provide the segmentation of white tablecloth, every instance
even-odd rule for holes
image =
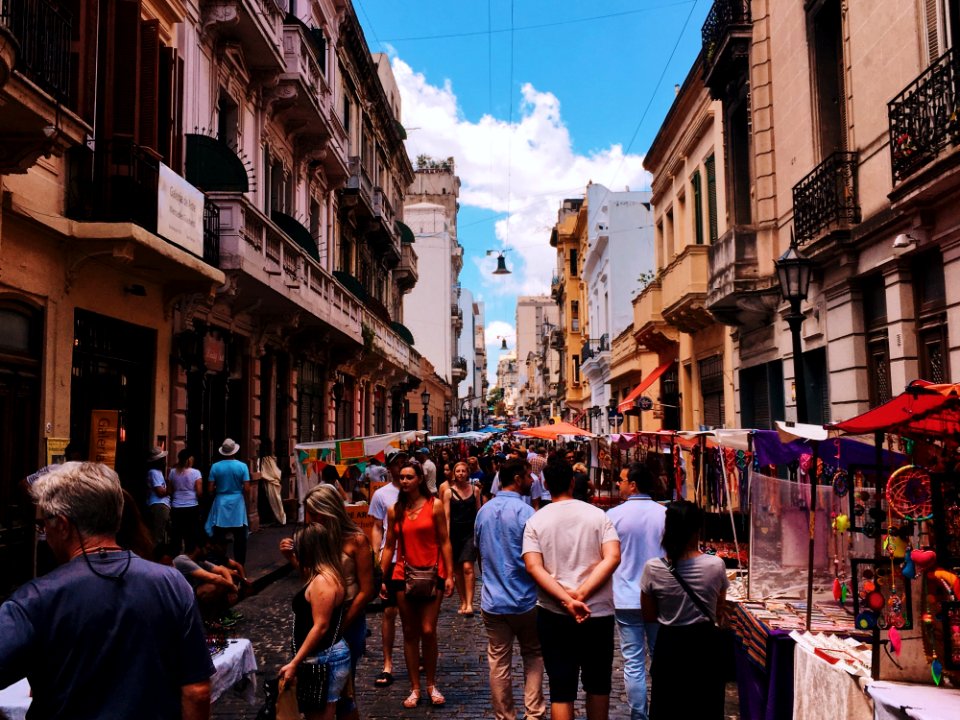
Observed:
[[[802,645],[797,644],[794,656],[794,720],[872,720],[874,716],[870,701],[861,690],[859,678],[823,660]]]
[[[213,658],[215,673],[211,680],[211,702],[215,702],[226,691],[233,687],[251,705],[256,704],[256,661],[250,640],[246,639],[232,639],[225,650]],[[0,720],[24,720],[31,701],[29,682],[24,679],[0,691]]]
[[[875,720],[958,720],[960,716],[960,690],[924,685],[876,681],[867,686],[866,692],[873,698],[875,705]]]

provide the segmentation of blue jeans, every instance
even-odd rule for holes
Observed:
[[[631,712],[631,720],[647,720],[647,678],[646,667],[647,643],[652,657],[658,624],[654,623],[647,624],[643,621],[641,609],[616,609],[615,616],[619,635],[621,651],[624,661],[624,680],[628,702]]]

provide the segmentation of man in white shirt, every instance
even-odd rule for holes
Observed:
[[[522,552],[527,569],[538,586],[538,631],[550,687],[552,720],[573,720],[578,681],[582,682],[586,696],[587,715],[592,720],[604,720],[608,718],[614,643],[614,607],[611,577],[620,562],[620,543],[613,525],[601,509],[572,498],[573,468],[564,462],[553,462],[544,467],[546,485],[552,496],[552,503],[538,511],[525,524]]]
[[[437,469],[435,464],[430,458],[430,454],[428,448],[424,446],[416,450],[416,456],[421,464],[428,489],[435,495],[437,494]]]
[[[399,494],[399,468],[408,458],[408,454],[404,451],[391,448],[386,455],[386,463],[390,474],[391,482],[377,490],[371,498],[368,514],[376,520],[372,529],[372,543],[375,554],[375,567],[380,567],[381,554],[385,543],[387,521],[389,509],[396,504]],[[393,649],[396,632],[396,620],[398,612],[395,593],[389,592],[380,594],[384,610],[381,626],[381,631],[383,650],[383,670],[375,679],[374,684],[378,687],[386,687],[393,683]]]
[[[621,541],[621,562],[613,576],[613,587],[616,621],[624,664],[623,670],[626,692],[632,720],[647,720],[647,694],[646,667],[647,645],[652,656],[656,633],[657,623],[644,623],[640,607],[640,581],[646,561],[663,556],[661,544],[663,534],[666,510],[651,498],[654,481],[648,469],[640,462],[634,462],[620,472],[619,493],[624,503],[608,511],[607,515],[614,526]]]

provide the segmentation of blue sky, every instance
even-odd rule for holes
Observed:
[[[582,196],[584,186],[592,180],[617,190],[649,188],[649,177],[642,169],[642,160],[674,98],[674,86],[683,82],[700,48],[700,29],[711,4],[710,0],[459,0],[353,0],[371,50],[389,53],[401,92],[409,153],[455,158],[462,183],[459,238],[466,251],[461,281],[486,303],[487,344],[499,346],[494,336],[513,333],[516,295],[547,293],[556,258],[547,241],[562,198]],[[487,248],[506,248],[512,275],[501,278],[490,274],[494,260],[483,255]],[[491,371],[495,370],[498,348],[490,353]]]

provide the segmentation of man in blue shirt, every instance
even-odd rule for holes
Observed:
[[[524,525],[535,511],[521,499],[521,494],[528,491],[532,480],[529,465],[520,459],[503,463],[499,470],[500,491],[480,508],[475,521],[475,541],[483,566],[483,582],[481,596],[482,617],[488,637],[489,680],[493,710],[497,720],[516,720],[517,716],[512,692],[511,671],[514,638],[519,642],[524,670],[524,699],[527,719],[536,720],[546,717],[546,706],[542,689],[544,668],[536,622],[536,584],[527,572],[521,553]]]
[[[652,500],[653,476],[642,463],[633,462],[620,473],[619,492],[624,503],[608,511],[608,517],[615,527],[621,543],[621,562],[613,576],[615,616],[624,663],[624,679],[632,720],[647,720],[646,644],[652,655],[656,634],[657,623],[644,624],[640,608],[640,579],[647,560],[664,556],[661,546],[666,509]]]

